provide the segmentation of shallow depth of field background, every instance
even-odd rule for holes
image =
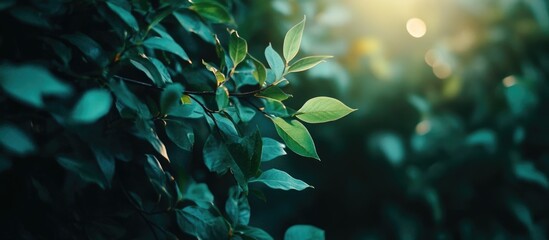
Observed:
[[[252,198],[252,225],[264,228],[278,240],[287,227],[294,224],[312,224],[324,229],[328,239],[546,239],[549,234],[549,154],[549,84],[549,4],[543,0],[297,0],[250,1],[245,1],[237,17],[242,35],[259,48],[250,50],[260,57],[264,47],[270,42],[280,51],[284,33],[306,15],[307,21],[302,51],[303,55],[335,55],[333,59],[306,73],[294,75],[291,79],[294,96],[287,105],[297,108],[309,98],[320,95],[334,97],[359,110],[340,121],[323,125],[308,125],[322,160],[318,162],[291,154],[268,164],[286,169],[290,174],[316,187],[302,192],[266,191],[268,203]]]

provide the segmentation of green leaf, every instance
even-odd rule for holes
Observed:
[[[190,9],[198,13],[199,15],[213,23],[229,23],[234,22],[231,15],[225,7],[225,6],[213,1],[201,1],[195,3],[191,5],[189,9]]]
[[[296,190],[300,191],[310,187],[313,187],[300,180],[296,179],[292,177],[287,173],[283,171],[276,169],[270,169],[262,173],[259,177],[258,177],[249,181],[250,183],[255,182],[259,182],[264,184],[271,188],[275,189],[286,190]]]
[[[263,86],[266,80],[267,76],[267,71],[263,63],[261,63],[261,62],[250,55],[249,55],[251,60],[254,65],[255,69],[253,72],[253,75],[254,77],[258,82],[260,86]]]
[[[206,68],[207,69],[214,74],[218,86],[225,82],[226,78],[224,74],[215,67],[212,65],[208,63],[203,60],[202,62],[203,64]]]
[[[285,145],[273,139],[264,137],[265,138],[262,138],[263,145],[262,146],[262,152],[261,161],[264,162],[270,161],[276,158],[281,156],[286,155],[286,153],[284,149]]]
[[[289,117],[290,115],[287,108],[286,107],[283,103],[277,100],[270,99],[266,98],[264,98],[260,100],[262,100],[264,107],[264,111],[269,114],[272,115],[279,117]]]
[[[271,236],[266,232],[263,230],[259,228],[248,226],[237,226],[235,230],[236,234],[240,234],[245,236],[247,240],[249,238],[253,240],[273,240],[272,236]]]
[[[41,108],[44,107],[43,96],[51,95],[55,95],[59,96],[68,95],[72,92],[70,86],[60,81],[46,69],[39,66],[27,65],[17,66],[8,64],[0,65],[0,85],[8,95],[10,95],[20,101],[35,107]]]
[[[15,4],[17,0],[4,0],[0,2],[0,10],[4,10],[11,7]]]
[[[247,122],[251,121],[256,114],[256,111],[253,109],[243,104],[240,99],[233,98],[233,102],[237,111],[237,113],[239,117],[242,122]]]
[[[103,89],[93,89],[85,92],[76,105],[73,109],[71,116],[71,118],[74,122],[86,124],[94,122],[108,113],[111,107],[112,103],[112,97],[110,91]]]
[[[167,136],[179,147],[184,150],[191,151],[194,144],[195,135],[192,127],[185,123],[181,121],[175,120],[167,120],[166,123],[166,128],[165,128]]]
[[[283,101],[291,97],[292,97],[292,95],[285,93],[282,89],[277,86],[270,86],[256,95],[257,97],[268,98],[273,99],[279,101]]]
[[[94,40],[88,36],[84,34],[80,33],[74,33],[76,34],[65,35],[61,37],[66,40],[70,43],[78,48],[86,57],[88,59],[94,62],[98,65],[102,67],[106,66],[109,61],[105,54],[105,53],[101,46]]]
[[[61,42],[52,38],[43,38],[43,41],[50,46],[54,53],[57,55],[64,65],[68,65],[72,58],[72,53],[71,49]]]
[[[288,71],[289,72],[298,72],[305,71],[312,68],[328,59],[328,58],[332,58],[332,56],[312,56],[308,57],[305,57],[296,61],[296,62],[289,66]]]
[[[179,83],[175,83],[173,84],[167,85],[163,90],[160,97],[160,104],[161,112],[164,114],[169,114],[172,110],[173,112],[174,108],[181,107],[180,100],[183,94],[184,89],[182,85]]]
[[[234,151],[229,151],[227,145],[216,138],[214,134],[209,136],[204,145],[203,152],[204,162],[206,166],[211,172],[215,172],[220,175],[224,174],[230,169],[235,179],[244,192],[248,191],[247,178],[238,165],[232,155]]]
[[[117,102],[116,106],[124,106],[128,108],[137,113],[138,116],[145,119],[152,117],[150,112],[147,106],[138,99],[128,88],[123,81],[116,80],[112,78],[109,83],[109,87],[116,97]]]
[[[224,86],[222,85],[218,87],[216,91],[216,102],[219,110],[222,110],[228,107],[229,105],[229,94],[228,89]]]
[[[213,35],[214,35],[211,29],[193,12],[188,11],[184,10],[182,10],[173,13],[173,15],[186,31],[196,34],[205,41],[212,44],[216,44]]]
[[[206,184],[202,183],[198,184],[194,183],[191,183],[186,190],[184,196],[184,198],[193,201],[198,205],[204,207],[206,207],[212,204],[213,204],[214,198],[213,194],[211,192]]]
[[[223,239],[227,239],[229,234],[229,230],[226,224],[224,219],[220,216],[214,215],[209,209],[205,209],[200,207],[192,206],[188,206],[181,210],[176,210],[176,218],[179,226],[181,230],[200,239],[209,240]]]
[[[31,138],[24,132],[15,126],[11,124],[4,124],[0,126],[0,144],[6,149],[19,155],[25,155],[33,152],[37,149]]]
[[[95,162],[84,159],[75,159],[67,157],[58,157],[57,162],[64,168],[79,177],[86,182],[95,183],[103,189],[107,189],[107,185],[106,180],[98,165]]]
[[[150,143],[153,148],[159,153],[167,160],[169,161],[169,158],[167,153],[166,148],[162,141],[159,138],[154,128],[153,129],[153,124],[151,120],[147,119],[143,119],[139,118],[141,119],[136,119],[135,124],[135,130],[134,134]]]
[[[5,171],[10,170],[13,164],[11,160],[2,155],[0,155],[0,173],[1,173]]]
[[[244,175],[246,180],[259,175],[259,170],[261,159],[262,144],[261,137],[259,131],[255,131],[252,135],[243,137],[233,141],[226,144],[227,148],[231,154],[232,158],[233,158]]]
[[[106,3],[109,8],[114,12],[130,27],[134,30],[137,31],[139,30],[139,26],[135,18],[131,13],[131,12],[121,7],[116,5],[113,3],[107,1]]]
[[[232,61],[234,65],[233,68],[234,68],[245,59],[248,51],[248,48],[246,40],[242,38],[238,35],[238,32],[233,30],[230,35],[229,50],[229,54]]]
[[[114,176],[115,172],[115,160],[113,156],[106,152],[107,151],[103,148],[93,146],[91,147],[98,165],[106,181],[106,187],[109,188],[111,187],[112,180]]]
[[[529,162],[520,162],[515,164],[514,168],[514,172],[517,178],[522,180],[525,181],[537,184],[545,188],[549,188],[549,182],[547,178],[543,172],[537,169],[535,165],[533,163]]]
[[[234,227],[235,226],[244,225],[248,225],[250,218],[250,208],[247,197],[240,191],[238,187],[234,186],[229,189],[229,195],[225,205],[225,210]]]
[[[296,153],[302,156],[314,158],[320,160],[315,147],[313,140],[305,126],[296,120],[289,120],[278,117],[272,119],[278,134],[284,141],[289,148]]]
[[[192,63],[189,58],[187,54],[180,45],[176,43],[173,39],[157,37],[151,37],[144,41],[143,44],[146,47],[152,49],[156,49],[169,52],[174,54],[178,56],[185,61]]]
[[[151,184],[157,193],[163,194],[170,195],[167,190],[166,185],[166,180],[165,173],[160,163],[156,158],[155,156],[150,154],[146,154],[147,161],[144,167],[145,169],[145,173],[146,173]]]
[[[284,39],[283,48],[283,53],[285,60],[286,58],[286,63],[289,63],[297,54],[299,50],[301,44],[306,18],[304,15],[304,19],[299,23],[290,29],[286,34]]]
[[[308,123],[322,123],[327,122],[334,121],[343,117],[356,110],[350,108],[337,99],[326,97],[317,97],[307,101],[297,112],[295,116],[301,120]]]
[[[287,230],[284,236],[284,240],[323,240],[325,239],[325,235],[323,230],[319,228],[309,225],[295,225],[287,229]]]
[[[165,82],[163,77],[159,70],[153,62],[147,57],[143,55],[143,56],[139,55],[141,56],[136,56],[131,58],[130,60],[131,64],[141,71],[146,74],[148,78],[152,80],[155,85],[160,87],[165,85]]]
[[[268,63],[271,69],[274,73],[276,78],[275,81],[281,79],[283,75],[285,67],[285,65],[282,59],[278,53],[273,49],[271,44],[269,44],[269,45],[265,50],[265,56]]]

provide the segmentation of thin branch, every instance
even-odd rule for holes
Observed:
[[[275,86],[276,81],[262,88],[246,92],[237,92],[229,93],[229,96],[240,97],[246,97],[251,96],[266,90],[274,86]],[[117,75],[112,76],[128,83],[139,85],[145,87],[152,88],[158,90],[163,90],[163,88],[161,87],[156,86],[152,84],[143,82],[136,80],[124,77]],[[183,93],[189,95],[214,95],[217,93],[214,91],[200,91],[187,90],[183,91]]]

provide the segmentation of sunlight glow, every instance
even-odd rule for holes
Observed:
[[[502,82],[503,82],[504,86],[506,87],[510,87],[516,84],[517,82],[515,77],[513,76],[507,76],[509,77],[505,77]]]
[[[418,18],[412,18],[408,20],[406,26],[408,33],[412,36],[416,38],[420,38],[424,36],[426,34],[427,28],[427,27],[424,21]]]
[[[419,135],[423,135],[427,133],[431,130],[431,124],[429,120],[423,120],[416,125],[416,129],[415,129],[417,134]]]

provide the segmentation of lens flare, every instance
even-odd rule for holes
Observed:
[[[425,35],[427,31],[427,27],[424,21],[418,18],[412,18],[408,20],[406,26],[408,33],[412,36],[416,38],[420,38],[424,36]]]

